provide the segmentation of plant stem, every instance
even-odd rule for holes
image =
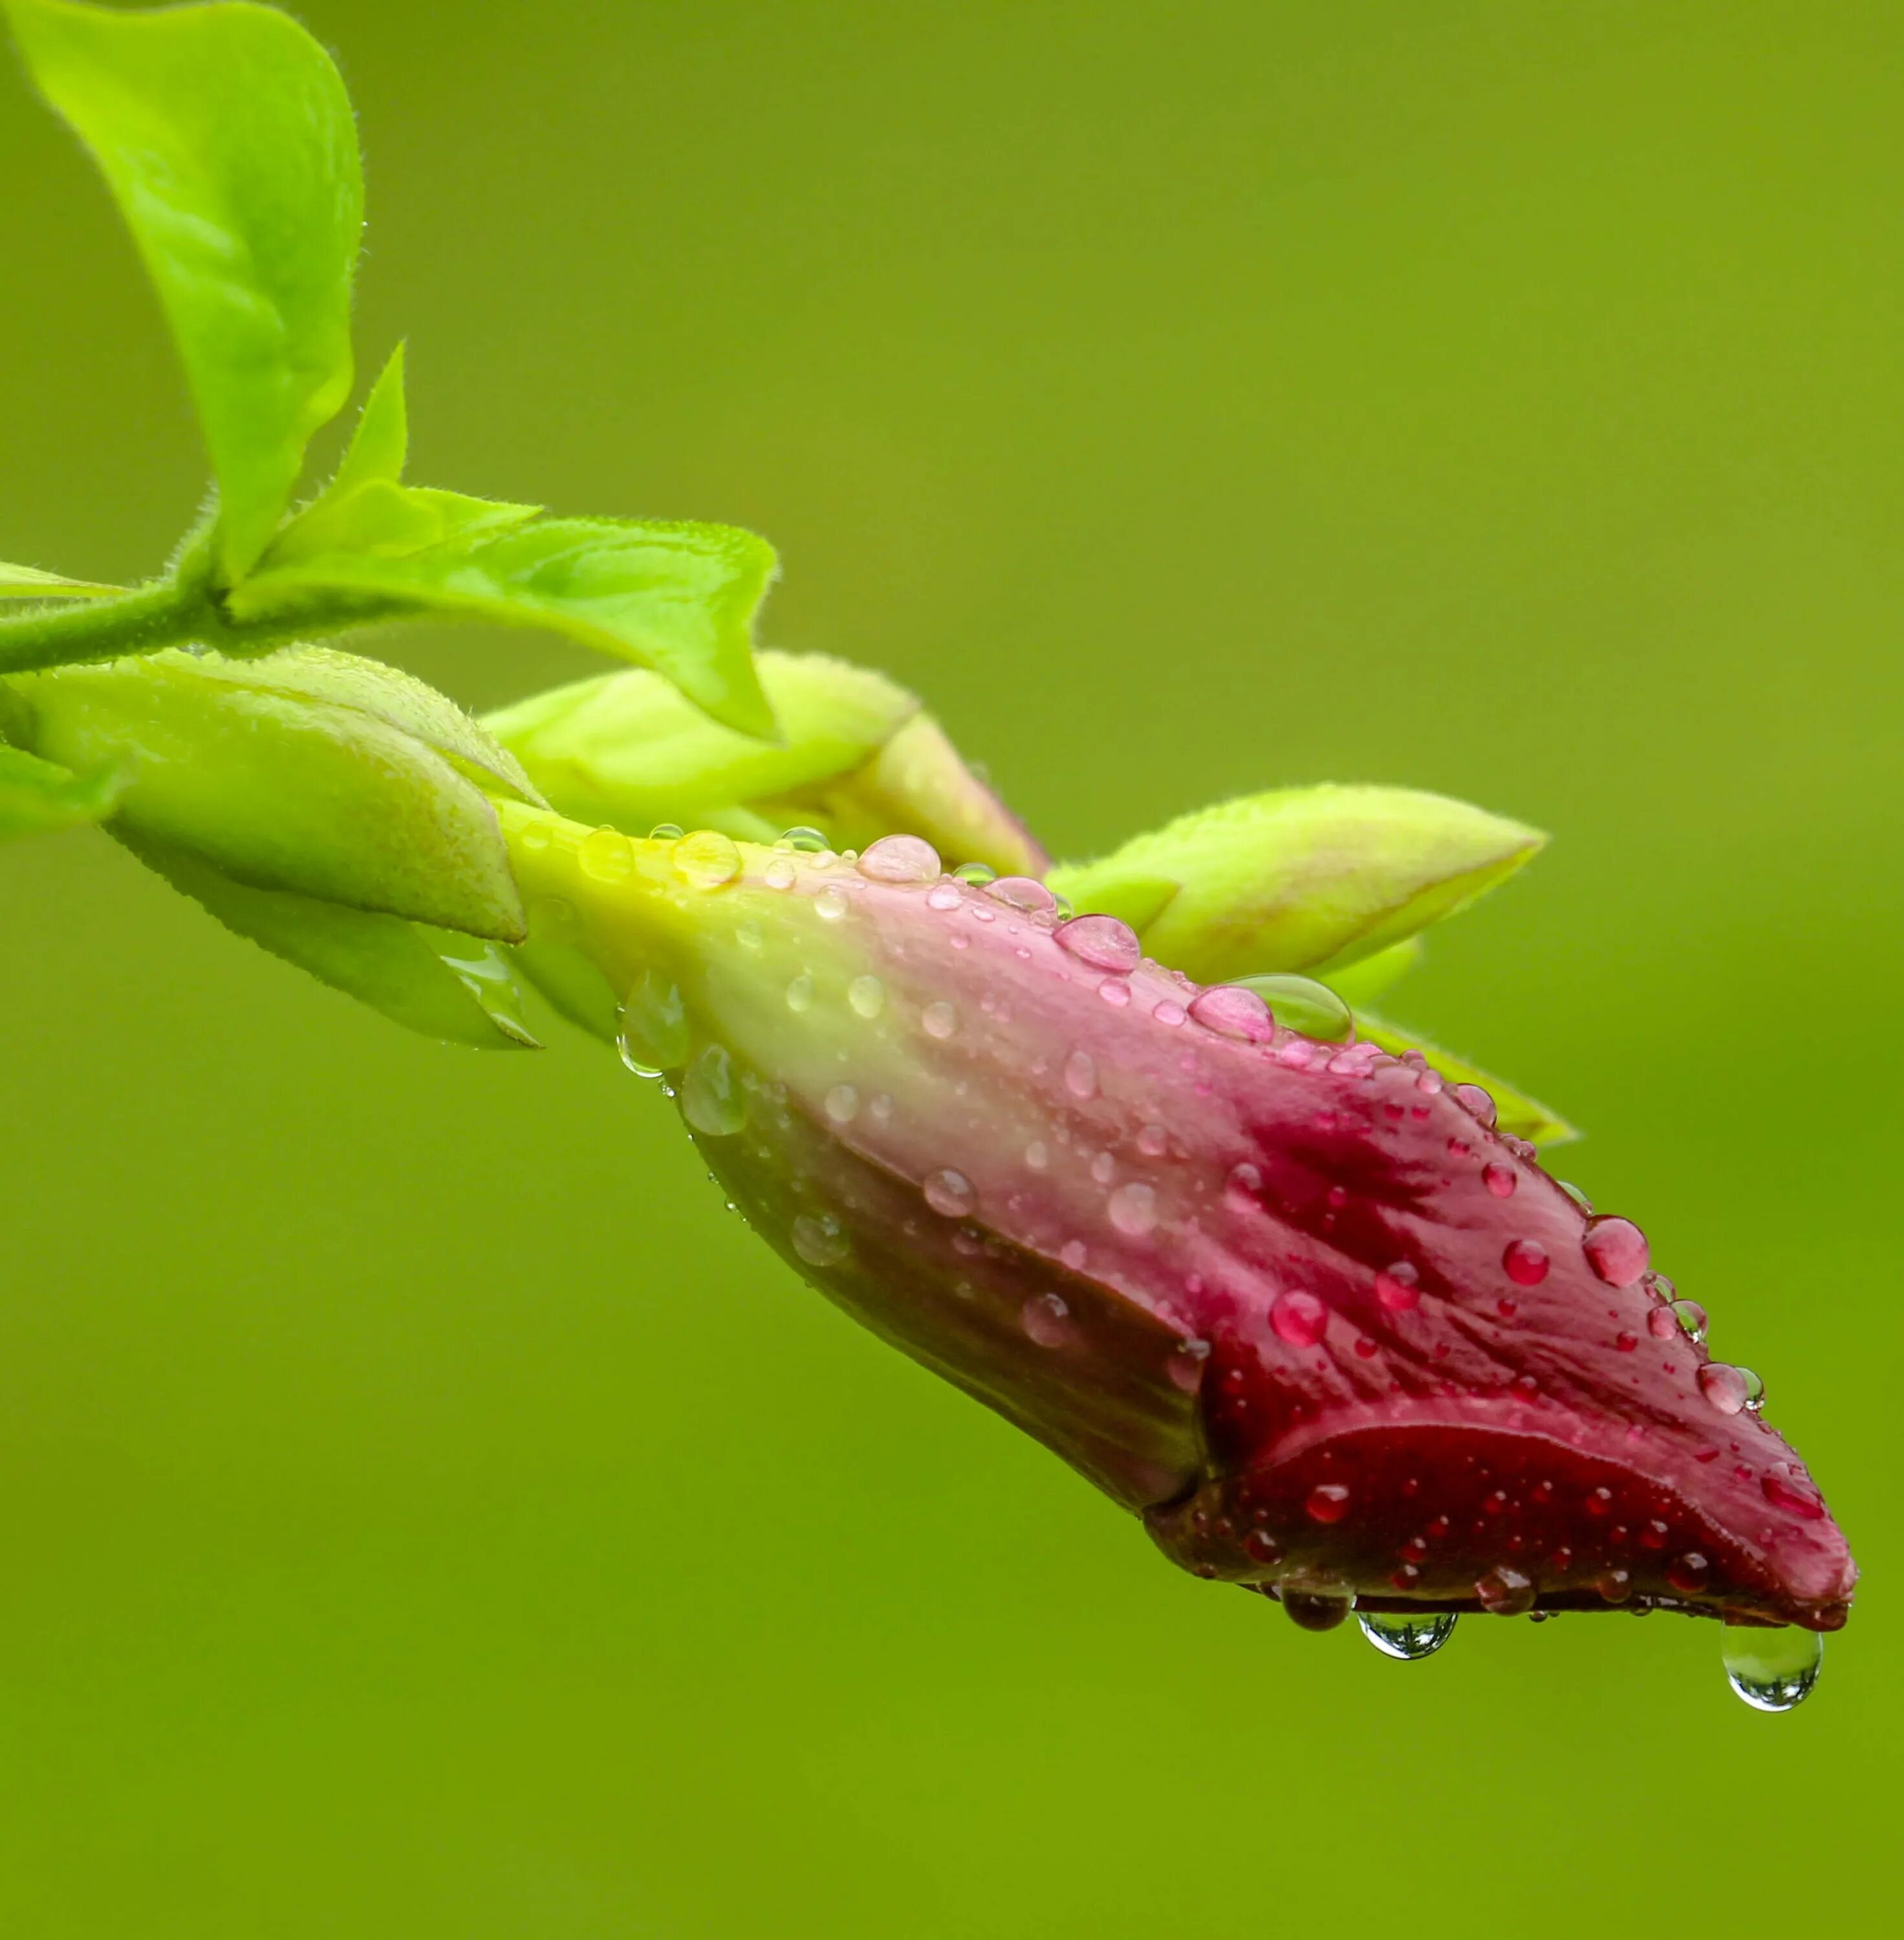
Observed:
[[[0,621],[0,675],[24,672],[67,663],[113,659],[194,642],[212,642],[227,630],[203,587],[168,578],[118,596],[74,607],[38,610]]]

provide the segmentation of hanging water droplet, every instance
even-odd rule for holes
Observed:
[[[1134,1181],[1120,1185],[1109,1196],[1106,1209],[1111,1224],[1117,1231],[1129,1237],[1142,1237],[1149,1234],[1157,1225],[1158,1216],[1155,1188],[1146,1182]]]
[[[605,825],[595,829],[583,839],[578,853],[581,872],[594,880],[610,885],[625,881],[633,874],[634,856],[631,843],[620,832]]]
[[[1280,1602],[1286,1615],[1301,1628],[1314,1632],[1324,1632],[1338,1627],[1347,1618],[1354,1606],[1353,1595],[1310,1592],[1284,1588],[1280,1593]]]
[[[747,1098],[731,1054],[723,1045],[707,1045],[688,1066],[680,1090],[682,1115],[694,1129],[710,1137],[731,1136],[743,1129],[747,1118]]]
[[[814,996],[814,981],[809,973],[803,972],[795,975],[786,986],[786,1000],[789,1008],[797,1014],[804,1013],[810,1008]]]
[[[1643,1231],[1631,1222],[1618,1217],[1596,1218],[1589,1223],[1582,1244],[1588,1262],[1600,1280],[1618,1289],[1636,1283],[1648,1268],[1649,1246]]]
[[[786,829],[777,840],[776,846],[803,853],[816,853],[828,852],[830,848],[829,839],[821,831],[809,826],[798,825]]]
[[[1120,974],[1135,970],[1142,959],[1142,947],[1134,931],[1121,920],[1106,915],[1085,915],[1062,923],[1054,932],[1054,939],[1069,953],[1094,968]]]
[[[1721,1655],[1730,1688],[1747,1704],[1761,1711],[1780,1712],[1791,1710],[1810,1694],[1820,1674],[1824,1645],[1822,1633],[1793,1627],[1772,1628],[1726,1625],[1722,1632]]]
[[[1424,1612],[1418,1613],[1357,1613],[1357,1621],[1366,1640],[1385,1656],[1402,1661],[1419,1661],[1433,1655],[1446,1644],[1458,1621],[1455,1613]]]
[[[829,885],[820,891],[814,899],[814,911],[824,921],[838,921],[846,915],[849,906],[848,899],[844,892],[836,885]]]
[[[1266,1042],[1274,1037],[1275,1026],[1266,1004],[1255,992],[1237,985],[1216,985],[1199,992],[1187,1008],[1189,1018],[1221,1036],[1249,1042]]]
[[[860,1017],[868,1020],[877,1017],[883,1009],[886,1001],[885,986],[877,977],[868,974],[853,979],[847,992],[849,1005]]]
[[[816,1268],[836,1265],[845,1258],[850,1249],[848,1238],[838,1222],[829,1215],[800,1215],[793,1222],[791,1236],[795,1250],[801,1259]]]
[[[893,884],[909,884],[935,881],[941,873],[941,858],[930,843],[916,836],[899,834],[884,837],[872,843],[856,862],[859,873],[870,880]]]
[[[938,1000],[925,1005],[921,1012],[921,1024],[927,1036],[938,1040],[950,1039],[957,1028],[957,1014],[954,1007],[950,1002]]]
[[[691,1047],[682,996],[678,987],[660,973],[652,969],[642,972],[633,984],[618,1017],[617,1045],[624,1065],[637,1075],[651,1078],[685,1064]]]
[[[1256,995],[1266,1004],[1277,1025],[1307,1037],[1329,1042],[1347,1042],[1354,1038],[1353,1018],[1347,1005],[1329,987],[1313,979],[1293,974],[1266,973],[1238,978],[1234,986]]]
[[[947,1218],[963,1218],[972,1212],[976,1203],[976,1192],[967,1176],[952,1168],[941,1168],[927,1175],[921,1184],[923,1195],[932,1209]]]
[[[952,873],[956,880],[972,886],[982,887],[996,880],[996,871],[987,865],[979,862],[967,862],[959,866]]]

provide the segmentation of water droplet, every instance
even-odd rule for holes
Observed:
[[[1354,1037],[1353,1018],[1347,1005],[1332,990],[1315,980],[1292,974],[1272,973],[1237,978],[1235,987],[1256,994],[1266,1004],[1277,1025],[1311,1039],[1332,1042],[1347,1042]]]
[[[1820,1633],[1793,1627],[1773,1628],[1727,1625],[1722,1633],[1722,1655],[1728,1681],[1733,1691],[1752,1708],[1768,1712],[1789,1711],[1803,1701],[1814,1686],[1820,1670],[1825,1640]]]
[[[1109,1194],[1106,1208],[1110,1222],[1117,1231],[1129,1237],[1143,1237],[1155,1228],[1158,1217],[1155,1188],[1147,1182],[1133,1181],[1120,1185]]]
[[[1154,1158],[1164,1155],[1168,1148],[1168,1134],[1165,1127],[1158,1123],[1151,1122],[1143,1125],[1138,1133],[1136,1142],[1139,1151],[1145,1156]]]
[[[1492,1096],[1482,1087],[1472,1084],[1457,1084],[1453,1088],[1453,1095],[1475,1118],[1484,1126],[1492,1127],[1496,1122],[1496,1108]]]
[[[624,1065],[637,1075],[651,1078],[686,1063],[690,1044],[682,993],[670,981],[651,968],[639,974],[618,1016],[618,1047]]]
[[[1121,921],[1109,916],[1092,914],[1077,917],[1061,924],[1053,934],[1055,941],[1075,957],[1094,968],[1121,975],[1135,969],[1142,960],[1142,947],[1134,930]]]
[[[1701,1304],[1689,1300],[1675,1301],[1663,1311],[1670,1316],[1675,1325],[1695,1343],[1702,1343],[1706,1338],[1708,1325],[1708,1316]]]
[[[1423,1612],[1418,1613],[1358,1613],[1358,1624],[1368,1642],[1386,1656],[1403,1661],[1418,1661],[1433,1655],[1446,1643],[1455,1628],[1457,1618],[1454,1612]]]
[[[1065,1243],[1060,1249],[1059,1258],[1062,1264],[1068,1269],[1074,1272],[1082,1271],[1087,1259],[1087,1249],[1082,1241],[1073,1239]]]
[[[857,1115],[860,1106],[857,1088],[850,1084],[841,1083],[831,1087],[825,1095],[824,1107],[828,1117],[835,1123],[843,1125],[850,1124]]]
[[[716,1044],[706,1046],[688,1066],[680,1090],[682,1115],[693,1128],[710,1137],[731,1136],[743,1129],[747,1116],[747,1099],[731,1054],[725,1046]]]
[[[848,899],[844,892],[836,885],[829,885],[820,891],[814,899],[814,911],[822,919],[829,922],[838,920],[846,915],[849,905]]]
[[[803,853],[827,853],[830,848],[829,839],[820,831],[808,826],[798,825],[786,829],[778,839],[776,846]]]
[[[1073,1096],[1082,1100],[1088,1100],[1097,1096],[1099,1087],[1096,1063],[1090,1054],[1079,1049],[1068,1055],[1063,1069],[1063,1078],[1066,1089]]]
[[[676,840],[670,855],[674,866],[691,887],[709,891],[734,881],[741,873],[742,861],[739,848],[730,837],[717,831],[703,829]]]
[[[1076,1337],[1067,1304],[1060,1295],[1053,1291],[1027,1299],[1021,1310],[1020,1319],[1024,1331],[1036,1344],[1053,1350],[1073,1344]]]
[[[529,823],[521,829],[518,839],[522,847],[531,853],[539,853],[548,850],[551,844],[552,837],[551,828],[546,822],[537,821]]]
[[[1808,1487],[1787,1477],[1771,1472],[1762,1478],[1762,1491],[1766,1500],[1774,1507],[1810,1521],[1824,1519],[1827,1511],[1820,1497]]]
[[[921,1011],[921,1025],[928,1036],[940,1040],[949,1039],[954,1033],[957,1026],[957,1016],[954,1006],[948,1002],[939,1000],[926,1004]]]
[[[1236,985],[1215,985],[1201,992],[1189,1004],[1188,1014],[1191,1019],[1221,1036],[1249,1042],[1265,1042],[1273,1038],[1275,1027],[1267,1005],[1255,992]]]
[[[1341,1521],[1347,1514],[1350,1505],[1350,1492],[1344,1484],[1322,1482],[1311,1487],[1304,1500],[1304,1512],[1310,1520],[1319,1524],[1329,1525]]]
[[[1323,1633],[1338,1627],[1347,1618],[1353,1606],[1353,1596],[1314,1593],[1283,1588],[1280,1598],[1286,1615],[1302,1630]]]
[[[1566,1195],[1585,1213],[1591,1216],[1593,1211],[1592,1204],[1584,1191],[1577,1185],[1565,1180],[1556,1179],[1555,1182]]]
[[[1518,1240],[1511,1242],[1503,1251],[1503,1264],[1510,1279],[1520,1286],[1531,1288],[1542,1283],[1549,1271],[1549,1258],[1545,1249],[1535,1241]]]
[[[1043,1141],[1034,1139],[1028,1143],[1024,1150],[1025,1161],[1028,1167],[1035,1171],[1043,1171],[1049,1164],[1049,1149]]]
[[[1097,994],[1101,1000],[1116,1008],[1126,1008],[1130,1001],[1130,992],[1129,984],[1120,978],[1113,977],[1107,978],[1098,986]]]
[[[654,825],[648,832],[649,840],[673,841],[680,840],[685,832],[682,825],[664,821]]]
[[[1484,1182],[1490,1193],[1497,1198],[1506,1199],[1514,1194],[1518,1185],[1518,1176],[1512,1167],[1497,1163],[1490,1163],[1484,1169],[1482,1176]]]
[[[930,843],[916,836],[899,834],[884,837],[871,843],[858,859],[856,865],[860,874],[871,880],[893,885],[935,882],[941,873],[941,858]]]
[[[1726,1363],[1712,1362],[1698,1368],[1695,1378],[1704,1399],[1720,1414],[1729,1416],[1735,1415],[1750,1407],[1756,1392],[1762,1396],[1762,1384],[1749,1371]]]
[[[1154,1020],[1168,1027],[1179,1026],[1185,1021],[1188,1014],[1183,1005],[1168,999],[1159,1002],[1152,1009],[1151,1014]]]
[[[1596,1581],[1595,1588],[1603,1600],[1610,1603],[1623,1603],[1631,1596],[1632,1589],[1631,1572],[1622,1568],[1614,1568],[1603,1572]]]
[[[1116,1163],[1112,1154],[1107,1150],[1099,1153],[1091,1160],[1089,1170],[1093,1179],[1100,1185],[1109,1185],[1116,1174]]]
[[[789,1008],[797,1014],[804,1012],[810,1008],[814,996],[813,981],[810,975],[804,972],[795,975],[786,986],[786,1000]]]
[[[634,856],[632,846],[626,837],[612,828],[605,826],[593,829],[581,843],[578,857],[582,873],[596,881],[612,885],[626,881],[633,873]]]
[[[1166,1368],[1173,1384],[1185,1392],[1195,1393],[1201,1381],[1203,1370],[1211,1349],[1207,1340],[1189,1337],[1179,1341],[1176,1352],[1169,1357]]]
[[[957,880],[972,886],[984,887],[996,880],[996,872],[988,865],[978,862],[967,862],[959,866],[952,873]]]
[[[928,1174],[923,1182],[923,1195],[932,1209],[947,1218],[963,1218],[972,1213],[976,1204],[976,1193],[971,1182],[963,1174],[951,1168],[941,1168]]]
[[[1582,1245],[1588,1262],[1600,1280],[1619,1289],[1636,1283],[1647,1269],[1649,1247],[1643,1233],[1632,1222],[1616,1216],[1593,1219],[1588,1225]]]
[[[927,907],[936,911],[944,912],[958,908],[964,900],[963,892],[954,882],[941,881],[935,884],[928,892],[926,899]]]
[[[1418,1304],[1420,1296],[1418,1272],[1413,1264],[1405,1261],[1395,1263],[1376,1274],[1374,1288],[1378,1304],[1387,1312],[1400,1313],[1411,1310]]]
[[[1703,1553],[1689,1550],[1678,1555],[1667,1566],[1666,1575],[1668,1583],[1683,1595],[1697,1595],[1706,1588],[1710,1575],[1710,1562]]]
[[[1278,1295],[1271,1305],[1269,1316],[1273,1330],[1286,1344],[1298,1347],[1313,1347],[1322,1341],[1327,1330],[1328,1309],[1315,1295],[1301,1290],[1289,1290]]]
[[[999,877],[984,886],[986,894],[999,901],[1026,914],[1042,914],[1052,910],[1056,900],[1052,892],[1042,883],[1033,878],[1021,876]]]
[[[883,1009],[886,1001],[885,986],[877,977],[866,974],[854,979],[848,987],[847,998],[851,1008],[862,1018],[870,1020],[877,1017]]]
[[[1530,1575],[1510,1565],[1500,1565],[1484,1574],[1475,1584],[1475,1592],[1483,1609],[1491,1614],[1503,1615],[1521,1615],[1533,1609],[1536,1595],[1536,1587]]]
[[[767,886],[777,890],[786,890],[792,888],[797,879],[797,871],[794,865],[783,857],[777,857],[768,864],[764,873],[764,880]]]
[[[795,1218],[792,1228],[792,1240],[795,1252],[802,1261],[818,1268],[837,1265],[845,1258],[849,1250],[849,1241],[839,1222],[828,1215],[802,1215]]]

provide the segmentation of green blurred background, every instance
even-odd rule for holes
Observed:
[[[1728,1694],[1713,1627],[1668,1619],[1466,1624],[1433,1664],[1407,1667],[1184,1575],[1054,1460],[838,1318],[722,1213],[663,1101],[572,1036],[540,1057],[475,1056],[416,1042],[221,932],[91,833],[2,851],[0,1462],[0,1929],[28,1936],[1147,1935],[1403,1925],[1415,1933],[1889,1931],[1897,1817],[1898,1298],[1899,822],[1904,17],[1893,4],[805,4],[310,1],[303,17],[339,53],[364,122],[372,215],[359,316],[365,364],[409,336],[416,476],[566,510],[706,516],[764,531],[786,559],[765,637],[874,661],[920,688],[1057,848],[1085,852],[1226,791],[1330,777],[1448,789],[1556,831],[1534,871],[1446,933],[1390,1008],[1527,1083],[1590,1129],[1559,1169],[1649,1228],[1656,1259],[1714,1312],[1717,1351],[1755,1365],[1854,1537],[1869,1588],[1807,1707],[1763,1718]],[[0,311],[0,554],[87,575],[149,569],[189,516],[203,468],[157,313],[97,183],[10,63],[0,75],[8,300]],[[474,705],[589,670],[547,640],[442,630],[389,650]]]

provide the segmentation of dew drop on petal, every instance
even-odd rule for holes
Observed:
[[[890,884],[910,884],[936,881],[941,872],[941,858],[930,843],[914,835],[896,834],[880,837],[868,846],[855,864],[859,874],[870,880]]]
[[[1690,1551],[1680,1553],[1668,1565],[1665,1573],[1669,1585],[1683,1595],[1695,1596],[1706,1589],[1710,1577],[1710,1564],[1707,1557],[1701,1551]]]
[[[926,1004],[921,1011],[921,1025],[927,1036],[941,1041],[950,1039],[957,1028],[957,1011],[952,1004],[942,999]]]
[[[1491,1095],[1482,1087],[1472,1084],[1457,1084],[1453,1088],[1453,1094],[1470,1114],[1484,1126],[1492,1127],[1496,1121],[1496,1107]]]
[[[1074,1272],[1081,1271],[1085,1265],[1088,1250],[1082,1242],[1074,1239],[1066,1242],[1060,1249],[1059,1257],[1061,1262],[1066,1268]]]
[[[1596,1275],[1608,1285],[1622,1289],[1636,1283],[1647,1268],[1649,1249],[1643,1233],[1633,1222],[1616,1216],[1592,1219],[1588,1226],[1582,1245],[1588,1260]]]
[[[1704,1342],[1708,1327],[1708,1316],[1701,1304],[1689,1300],[1674,1301],[1669,1307],[1660,1310],[1668,1315],[1675,1325],[1695,1343]]]
[[[634,871],[634,853],[628,839],[610,827],[597,828],[584,838],[579,846],[578,859],[581,872],[593,880],[609,885],[627,881]]]
[[[1168,1136],[1166,1128],[1161,1124],[1149,1121],[1140,1129],[1136,1142],[1139,1151],[1145,1156],[1154,1158],[1164,1155],[1168,1148]]]
[[[1156,1226],[1158,1218],[1155,1188],[1141,1181],[1130,1181],[1118,1187],[1109,1194],[1106,1209],[1111,1224],[1118,1231],[1130,1237],[1141,1237],[1149,1234]]]
[[[1304,1500],[1304,1512],[1311,1521],[1327,1526],[1341,1521],[1347,1514],[1350,1506],[1350,1491],[1344,1484],[1323,1482],[1311,1488]]]
[[[1703,1396],[1713,1408],[1722,1415],[1733,1416],[1746,1409],[1752,1391],[1741,1369],[1729,1364],[1713,1361],[1698,1368],[1695,1380]]]
[[[1419,1614],[1358,1612],[1357,1621],[1366,1640],[1385,1656],[1403,1661],[1419,1661],[1433,1655],[1446,1643],[1457,1625],[1456,1613],[1424,1612]]]
[[[1277,1026],[1318,1041],[1344,1043],[1354,1037],[1353,1018],[1347,1005],[1329,987],[1313,979],[1294,974],[1269,973],[1238,978],[1234,986],[1259,996],[1267,1005]]]
[[[1788,1711],[1802,1701],[1815,1685],[1821,1667],[1824,1640],[1821,1633],[1793,1627],[1773,1628],[1727,1625],[1722,1634],[1722,1655],[1728,1682],[1734,1692],[1753,1709],[1770,1712]]]
[[[877,976],[863,975],[853,980],[848,987],[847,997],[851,1008],[861,1017],[869,1020],[878,1016],[884,1008],[886,996],[884,985]]]
[[[1532,1609],[1536,1597],[1536,1586],[1529,1575],[1511,1565],[1499,1565],[1484,1574],[1474,1585],[1475,1592],[1483,1609],[1493,1615],[1511,1615],[1524,1613]]]
[[[850,1084],[841,1083],[830,1088],[825,1095],[824,1108],[827,1115],[834,1123],[842,1125],[850,1124],[857,1115],[859,1106],[859,1094],[856,1087]]]
[[[1497,1163],[1491,1163],[1484,1168],[1482,1179],[1490,1193],[1497,1198],[1504,1199],[1512,1197],[1518,1186],[1518,1175],[1512,1167]]]
[[[951,873],[957,881],[972,886],[982,887],[996,880],[996,872],[988,865],[978,862],[967,862],[959,866]]]
[[[1098,986],[1097,994],[1100,999],[1116,1009],[1127,1006],[1130,999],[1130,985],[1121,978],[1108,977]]]
[[[685,832],[682,825],[669,822],[664,822],[654,825],[648,833],[649,840],[674,841],[680,839]]]
[[[1116,973],[1127,973],[1136,968],[1142,959],[1142,947],[1134,930],[1119,920],[1109,916],[1092,914],[1077,917],[1061,924],[1054,932],[1054,941],[1079,960],[1094,968]]]
[[[941,1168],[927,1174],[923,1182],[923,1197],[932,1210],[947,1218],[963,1218],[972,1212],[976,1203],[976,1192],[966,1176],[952,1168]]]
[[[830,848],[829,839],[821,831],[809,826],[797,825],[785,830],[777,841],[776,846],[803,853],[827,853]]]
[[[1273,1037],[1275,1027],[1267,1005],[1254,992],[1236,985],[1214,985],[1199,993],[1188,1006],[1189,1018],[1219,1035],[1248,1042],[1265,1042]]]
[[[777,857],[767,865],[764,874],[764,881],[767,887],[782,891],[791,889],[798,877],[795,866],[784,857]]]
[[[738,1133],[746,1123],[747,1098],[730,1053],[725,1046],[716,1043],[705,1047],[688,1066],[681,1087],[681,1109],[689,1125],[707,1136],[727,1136]]]
[[[1327,1328],[1328,1310],[1316,1295],[1302,1290],[1289,1290],[1278,1295],[1271,1304],[1269,1315],[1271,1327],[1280,1340],[1298,1348],[1315,1346],[1323,1339]]]
[[[826,921],[838,921],[846,915],[849,905],[848,899],[844,892],[836,885],[828,885],[815,897],[813,906],[816,914]]]
[[[1068,1092],[1081,1100],[1088,1100],[1098,1096],[1099,1085],[1096,1062],[1088,1052],[1076,1049],[1066,1058],[1063,1069],[1063,1080]]]
[[[1153,1020],[1168,1027],[1179,1026],[1185,1021],[1188,1014],[1184,1007],[1173,1000],[1166,999],[1161,1001],[1153,1008],[1151,1014]]]
[[[1510,1242],[1503,1253],[1503,1263],[1509,1278],[1518,1286],[1530,1288],[1542,1283],[1549,1271],[1549,1258],[1545,1249],[1536,1242],[1521,1239]]]
[[[1188,1338],[1182,1340],[1167,1363],[1167,1371],[1173,1385],[1185,1392],[1195,1393],[1210,1353],[1210,1342],[1200,1338]]]
[[[1116,1174],[1116,1162],[1112,1153],[1107,1150],[1099,1153],[1091,1160],[1089,1170],[1093,1179],[1100,1185],[1109,1185]]]
[[[624,1064],[637,1075],[651,1078],[685,1064],[691,1048],[683,999],[678,987],[661,974],[651,969],[642,972],[632,987],[618,1016],[618,1048]]]
[[[797,1014],[804,1013],[810,1008],[814,996],[813,981],[810,975],[803,972],[795,975],[787,985],[785,995],[788,1008]]]
[[[704,830],[685,836],[675,843],[670,856],[675,868],[691,886],[708,891],[731,883],[741,874],[742,862],[739,848],[731,838],[716,831]]]
[[[929,891],[926,898],[927,907],[936,911],[946,911],[957,908],[964,900],[962,892],[954,883],[948,881],[938,882]]]
[[[1067,1302],[1055,1292],[1048,1292],[1027,1299],[1021,1310],[1021,1324],[1025,1333],[1036,1345],[1054,1350],[1074,1343],[1076,1331]]]
[[[1027,876],[999,877],[985,885],[985,893],[999,902],[1027,914],[1041,914],[1052,910],[1057,900],[1051,892],[1042,883]]]
[[[1376,1274],[1374,1288],[1378,1304],[1387,1312],[1401,1313],[1413,1310],[1418,1304],[1420,1295],[1418,1271],[1411,1263],[1404,1261],[1394,1263]]]
[[[849,1249],[848,1240],[839,1222],[830,1216],[802,1214],[793,1221],[791,1235],[795,1252],[803,1261],[817,1268],[836,1265],[844,1259]]]

